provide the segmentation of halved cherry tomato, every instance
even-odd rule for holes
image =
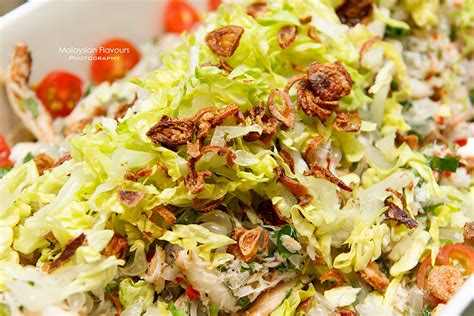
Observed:
[[[187,296],[192,300],[196,298],[199,294],[199,292],[194,289],[191,285],[188,285],[188,286],[185,291]]]
[[[168,1],[164,10],[165,28],[166,32],[180,33],[191,30],[200,20],[198,12],[191,4],[186,1],[182,0],[168,0]]]
[[[117,79],[124,77],[128,71],[134,67],[140,61],[140,54],[133,44],[124,39],[114,38],[104,42],[97,47],[97,51],[94,56],[94,59],[91,65],[91,72],[93,80],[96,84],[106,81],[112,82]]]
[[[217,9],[222,2],[222,0],[209,0],[208,4],[210,12],[211,11],[213,11],[217,10]]]
[[[10,149],[3,135],[0,135],[0,168],[10,167],[12,166],[12,162],[9,159],[10,153]]]
[[[37,88],[36,91],[37,96],[42,102],[53,117],[64,117],[70,114],[82,96],[82,91],[83,83],[81,79],[74,74],[64,71],[53,71],[46,76],[41,82]]]
[[[474,250],[463,244],[456,243],[458,244],[451,244],[443,246],[440,250],[435,262],[436,265],[452,265],[454,259],[463,266],[465,274],[468,275],[472,274],[474,271]],[[429,253],[423,260],[420,265],[418,269],[417,278],[417,285],[419,289],[424,290],[427,276],[432,267],[431,266],[431,256]],[[433,302],[437,303],[441,302],[429,293],[425,292],[425,298]]]
[[[464,269],[466,275],[471,275],[474,271],[474,250],[463,244],[458,243],[454,244],[445,245],[441,250],[436,259],[436,263],[439,265],[451,265],[455,259]]]

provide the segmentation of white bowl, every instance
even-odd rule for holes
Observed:
[[[88,55],[64,53],[64,49],[94,48],[107,39],[115,37],[125,38],[138,47],[145,42],[163,33],[163,7],[166,0],[37,0],[28,2],[0,18],[0,79],[5,78],[6,71],[13,49],[17,43],[22,42],[26,43],[32,52],[33,62],[30,83],[34,84],[39,82],[46,74],[53,70],[65,70],[73,72],[87,82],[89,77],[89,61],[83,61],[71,60],[71,56],[84,56]],[[7,103],[3,86],[0,92],[0,132],[12,141],[23,137],[24,133],[19,121]],[[206,0],[196,0],[191,2],[203,12],[206,8]]]

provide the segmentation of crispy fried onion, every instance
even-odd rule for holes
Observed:
[[[240,236],[238,240],[238,245],[239,249],[242,259],[246,262],[250,261],[257,253],[259,248],[260,238],[262,234],[262,230],[259,226],[257,228],[243,232]]]
[[[193,140],[194,132],[194,125],[192,120],[188,119],[175,119],[166,115],[161,118],[160,122],[159,122],[152,127],[150,129],[146,134],[155,144],[161,144],[165,146],[169,146],[174,147],[178,145],[183,145]]]
[[[373,11],[373,0],[345,0],[345,2],[336,9],[336,13],[343,24],[350,26],[354,26],[359,23],[366,24],[368,23]]]
[[[188,143],[187,146],[187,152],[190,157],[197,160],[198,159],[202,156],[200,145],[200,143],[198,142],[196,143]]]
[[[278,182],[282,183],[292,194],[298,197],[300,197],[304,196],[308,194],[308,189],[302,184],[297,181],[286,176],[284,171],[282,167],[281,166],[277,166],[274,170],[278,177]]]
[[[287,128],[293,128],[295,123],[295,108],[287,92],[277,89],[273,89],[270,93],[268,99],[268,108],[270,113]],[[275,98],[277,96],[279,97],[283,106],[283,110],[281,112],[277,105]]]
[[[356,132],[360,130],[361,126],[361,119],[357,111],[349,112],[351,111],[341,111],[336,113],[336,117],[333,122],[333,126],[336,131],[343,132]]]
[[[305,82],[299,84],[297,91],[297,97],[298,107],[302,109],[305,114],[309,116],[315,116],[323,123],[332,115],[333,111],[324,108],[320,106],[319,99],[313,95],[308,86]],[[337,106],[338,104],[336,100]]]
[[[36,165],[38,172],[38,173],[41,177],[45,172],[46,171],[51,169],[55,166],[55,162],[53,158],[47,154],[45,153],[41,153],[37,155],[33,159]]]
[[[319,43],[322,41],[319,35],[318,34],[317,28],[314,26],[310,26],[308,30],[308,31],[307,35],[316,42]]]
[[[238,107],[234,104],[229,104],[227,107],[219,111],[214,108],[205,108],[199,111],[194,117],[194,121],[197,131],[197,138],[201,140],[207,137],[211,129],[224,123],[226,119],[234,115],[238,121],[240,118],[241,114]]]
[[[359,271],[358,271],[362,279],[370,285],[377,290],[381,292],[385,292],[389,284],[389,280],[385,274],[380,270],[378,264],[374,262],[370,262],[367,267]]]
[[[121,315],[123,310],[123,306],[120,300],[119,296],[118,289],[115,289],[106,293],[106,297],[113,305],[115,309],[115,313],[114,316],[119,316]]]
[[[86,237],[84,233],[81,233],[80,235],[70,240],[64,247],[64,248],[58,257],[51,262],[45,265],[45,270],[49,273],[51,273],[57,269],[65,264],[75,253],[78,248],[83,245],[86,240]]]
[[[303,207],[309,204],[310,204],[313,199],[313,196],[309,194],[307,194],[299,198],[298,205],[302,206]]]
[[[338,101],[342,98],[350,94],[352,85],[352,80],[350,75],[342,64],[338,61],[331,63],[321,63],[315,62],[310,65],[307,70],[307,79],[310,84],[313,94],[323,101]]]
[[[153,171],[151,168],[144,168],[137,171],[133,171],[129,170],[125,172],[124,179],[136,182],[137,181],[140,179],[151,175]]]
[[[261,228],[256,228],[251,230],[247,230],[242,227],[233,227],[231,234],[231,238],[238,243],[228,246],[227,251],[228,253],[232,253],[234,256],[238,257],[247,262],[254,258],[260,248],[264,253],[268,247],[269,236],[267,231]]]
[[[288,166],[293,173],[295,172],[295,164],[293,159],[291,155],[286,151],[282,149],[279,152],[279,154],[282,158],[284,161]]]
[[[220,156],[224,155],[225,153],[227,156],[226,161],[228,166],[231,167],[234,165],[234,160],[236,157],[235,153],[229,148],[221,146],[206,146],[201,149],[201,152],[203,155],[209,152],[215,152]]]
[[[419,140],[417,136],[415,135],[406,135],[401,132],[397,130],[396,133],[395,141],[395,145],[398,147],[405,143],[412,149],[416,148],[418,144]]]
[[[114,234],[114,235],[105,248],[102,252],[103,255],[108,256],[114,256],[118,259],[123,259],[127,256],[129,249],[127,238],[124,237],[117,234]]]
[[[392,202],[390,197],[387,197],[384,202],[384,203],[388,208],[385,214],[387,219],[397,221],[398,223],[406,225],[409,229],[417,227],[417,222],[407,214],[407,205],[405,197],[403,194],[389,187],[386,191],[391,193],[401,201],[403,208],[403,210],[396,205],[396,204]]]
[[[145,196],[145,192],[141,191],[135,191],[120,189],[118,189],[118,194],[120,202],[125,205],[129,207],[136,207],[143,198]]]
[[[85,128],[87,126],[91,124],[92,122],[92,118],[85,118],[74,122],[66,127],[63,131],[63,134],[65,137],[70,135],[81,134]]]
[[[283,216],[281,214],[276,206],[272,203],[271,199],[267,199],[260,203],[257,207],[256,214],[261,218],[264,223],[264,224],[274,226],[281,226],[287,223],[288,223],[288,219],[287,219]]]
[[[341,180],[335,176],[328,170],[316,164],[311,164],[310,169],[304,172],[305,177],[306,176],[313,176],[317,178],[322,178],[327,180],[336,185],[340,188],[346,191],[351,192],[352,192],[352,188],[348,186]]]
[[[323,144],[325,140],[324,136],[320,135],[317,135],[311,140],[306,149],[303,156],[305,160],[308,164],[310,164],[314,163],[315,157],[315,153]]]
[[[216,209],[221,205],[225,198],[225,196],[217,200],[215,200],[210,202],[204,206],[200,208],[198,208],[199,211],[204,213],[209,212]]]
[[[254,124],[259,124],[263,130],[261,135],[257,132],[251,132],[244,136],[244,140],[249,142],[253,141],[260,140],[265,143],[268,143],[273,137],[276,133],[276,130],[278,122],[275,118],[270,116],[266,115],[265,110],[265,106],[263,102],[258,105],[252,108],[250,112],[250,116],[251,120]]]
[[[126,102],[120,105],[114,115],[114,119],[118,121],[118,120],[123,118],[126,114],[129,109],[133,106],[136,101],[138,97],[136,91],[134,97],[130,102]]]
[[[72,157],[70,153],[67,153],[61,157],[54,163],[54,167],[57,167],[72,159]]]
[[[176,222],[176,218],[174,214],[171,212],[169,208],[163,205],[161,205],[154,207],[152,210],[153,215],[157,215],[165,220],[167,224],[171,225],[175,223]]]
[[[242,27],[233,25],[229,25],[220,28],[208,33],[205,38],[205,41],[207,45],[214,54],[220,57],[229,57],[233,55],[239,44],[241,37],[245,30]]]
[[[344,276],[341,271],[338,270],[333,268],[325,272],[320,278],[320,282],[323,283],[327,281],[333,282],[331,288],[338,287],[342,286],[344,284],[345,280]]]
[[[278,41],[279,45],[282,49],[286,49],[293,43],[295,39],[297,34],[297,30],[296,26],[291,25],[287,25],[280,28],[278,36]]]
[[[370,49],[374,44],[382,40],[382,39],[380,36],[376,36],[366,41],[362,46],[359,53],[359,62],[361,66],[365,67],[364,62],[364,57],[365,55]]]
[[[264,14],[270,10],[267,7],[267,3],[264,1],[259,1],[251,4],[247,7],[247,14],[251,16],[255,19],[264,15],[266,15]]]
[[[197,171],[195,165],[196,161],[194,159],[190,159],[188,163],[189,171],[188,175],[185,178],[185,182],[192,194],[197,194],[203,190],[205,185],[205,179],[206,179],[212,176],[212,173],[208,170]]]

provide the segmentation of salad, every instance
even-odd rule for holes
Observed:
[[[37,143],[15,145],[11,150],[0,137],[0,315],[272,315],[442,315],[444,307],[474,271],[474,110],[474,4],[471,0],[377,1],[274,0],[253,2],[223,3],[196,27],[199,15],[188,12],[176,30],[167,24],[177,20],[171,14],[165,21],[170,32],[195,29],[179,37],[170,35],[150,46],[148,58],[139,57],[111,77],[106,64],[92,74],[97,85],[86,96],[80,89],[62,99],[41,93],[45,80],[35,92],[28,85],[31,58],[26,45],[16,47],[8,74],[7,91],[21,118],[38,139]],[[81,86],[73,76],[62,76],[54,85]],[[70,113],[63,112],[69,101],[78,103]],[[169,5],[190,8],[189,3],[171,1]],[[61,103],[59,115],[54,116],[54,103]]]

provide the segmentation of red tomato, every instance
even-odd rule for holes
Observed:
[[[217,10],[217,9],[222,2],[222,0],[209,0],[208,4],[210,12],[211,11],[213,11]]]
[[[186,295],[192,300],[196,298],[199,294],[199,292],[194,289],[191,285],[187,285],[189,286],[186,289]]]
[[[463,244],[458,243],[456,244],[452,244],[446,245],[442,248],[441,248],[440,252],[437,257],[436,263],[440,265],[448,265],[452,264],[452,261],[455,260],[462,265],[467,275],[474,273],[474,251],[467,246]]]
[[[37,96],[42,102],[53,117],[64,117],[70,114],[81,97],[83,84],[82,80],[74,74],[64,71],[53,71],[46,76],[41,82],[37,88],[36,91]]]
[[[458,244],[451,244],[443,246],[440,250],[435,262],[436,265],[451,265],[453,260],[455,260],[463,266],[465,274],[468,275],[472,274],[474,271],[474,251],[466,245],[457,243]],[[417,278],[417,285],[419,289],[424,290],[426,281],[428,274],[431,269],[431,256],[429,253],[421,263],[418,269]],[[437,299],[429,293],[425,293],[425,298],[433,302],[438,303],[440,302]]]
[[[197,11],[191,4],[186,1],[180,0],[168,0],[168,1],[164,10],[165,28],[166,32],[179,33],[184,31],[188,31],[192,29],[194,25],[198,23],[200,19],[199,15]]]
[[[467,143],[467,138],[463,138],[455,140],[455,143],[459,145],[461,147],[465,146]]]
[[[114,38],[116,39],[111,39],[104,42],[98,46],[91,65],[91,72],[93,80],[96,84],[106,81],[112,82],[117,79],[124,77],[128,71],[134,67],[140,61],[140,54],[133,44],[124,39]]]
[[[4,137],[0,134],[0,168],[10,167],[12,166],[12,162],[9,159],[10,153],[10,149]]]

